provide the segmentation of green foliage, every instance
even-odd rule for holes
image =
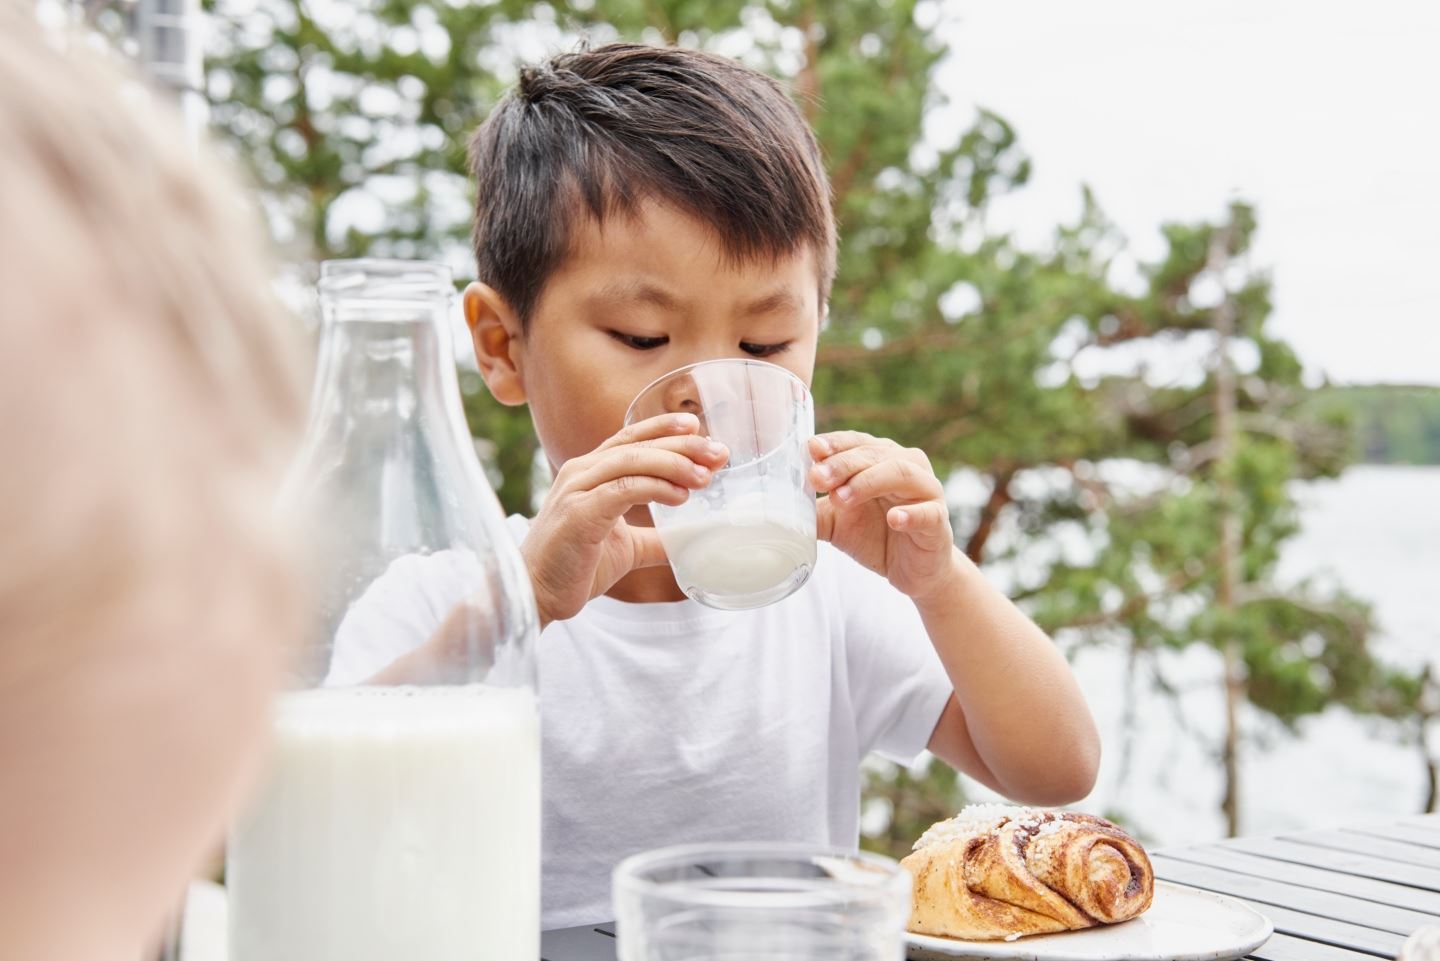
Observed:
[[[530,419],[523,409],[518,411],[502,407],[491,398],[477,372],[462,371],[459,377],[462,405],[473,435],[492,446],[485,453],[484,461],[495,468],[498,478],[492,478],[498,496],[510,512],[530,512],[531,475],[538,445]]]
[[[888,816],[886,827],[879,832],[862,837],[862,848],[900,859],[907,855],[918,837],[935,822],[953,816],[965,803],[964,793],[956,772],[946,764],[928,760],[916,769],[883,762],[867,770],[864,791],[868,803],[881,805],[886,808]]]
[[[514,77],[518,49],[539,55],[569,48],[581,36],[677,42],[720,50],[789,81],[817,130],[827,157],[841,229],[839,269],[815,379],[819,426],[859,428],[925,449],[942,477],[961,467],[980,476],[991,492],[985,511],[957,519],[962,545],[977,561],[1018,563],[1021,602],[1065,644],[1113,644],[1147,656],[1192,644],[1239,647],[1253,705],[1290,725],[1332,703],[1398,717],[1413,709],[1416,686],[1385,671],[1367,652],[1368,614],[1358,601],[1273,585],[1277,558],[1296,523],[1288,481],[1339,473],[1350,456],[1345,415],[1303,389],[1295,352],[1265,329],[1272,302],[1269,277],[1245,264],[1258,215],[1236,203],[1216,222],[1166,224],[1164,255],[1138,267],[1138,283],[1119,286],[1125,244],[1088,190],[1076,221],[1060,225],[1044,250],[1024,249],[986,226],[990,204],[1026,184],[1033,166],[1008,122],[982,110],[968,127],[923,137],[923,120],[944,103],[932,75],[943,54],[931,29],[942,8],[928,0],[629,0],[468,4],[434,0],[372,0],[325,6],[323,19],[303,0],[258,0],[257,12],[230,17],[242,0],[210,0],[219,28],[207,81],[216,128],[253,171],[275,234],[298,257],[373,255],[445,258],[468,274],[464,141]],[[934,764],[920,775],[892,767],[872,776],[869,795],[891,805],[891,825],[866,843],[896,853],[961,801],[954,773]],[[535,441],[525,412],[496,406],[472,374],[461,377],[466,410],[475,433],[492,443],[505,508],[528,512]],[[1234,310],[1238,438],[1224,456],[1216,447],[1214,356],[1162,381],[1147,370],[1152,361],[1211,348],[1221,299]],[[1226,483],[1239,492],[1239,596],[1229,609],[1217,604],[1220,512]],[[1440,404],[1430,395],[1417,436],[1440,450]],[[1036,562],[1028,550],[1062,533],[1086,545]],[[1144,468],[1146,484],[1115,477],[1114,465]],[[996,542],[997,519],[1012,524],[1019,536]]]
[[[512,61],[502,54],[509,36],[537,18],[545,4],[502,0],[480,4],[453,4],[438,0],[364,0],[319,6],[300,0],[206,0],[213,27],[207,61],[207,92],[214,129],[249,170],[276,240],[291,262],[362,256],[444,259],[462,276],[474,275],[467,256],[470,204],[466,167],[466,139],[509,85]],[[498,491],[508,511],[529,510],[532,439],[527,413],[495,404],[482,389],[464,394],[466,414],[475,434],[493,441],[503,479]]]

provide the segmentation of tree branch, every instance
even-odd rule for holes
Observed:
[[[1365,630],[1365,620],[1357,611],[1342,604],[1328,602],[1285,591],[1251,585],[1237,587],[1234,597],[1237,606],[1271,602],[1286,604],[1319,617],[1329,618],[1338,621],[1357,634]]]
[[[1205,750],[1214,753],[1214,746],[1207,743],[1208,739],[1193,728],[1182,707],[1181,699],[1184,692],[1164,675],[1157,658],[1150,658],[1151,674],[1155,687],[1165,695],[1172,709],[1173,719],[1177,728],[1183,735],[1196,741]]]
[[[1109,313],[1117,320],[1116,330],[1108,334],[1097,334],[1095,338],[1088,346],[1107,347],[1152,335],[1154,331],[1148,326],[1139,311],[1132,305],[1125,305]]]
[[[836,212],[841,211],[856,178],[868,160],[874,132],[872,125],[866,125],[859,133],[853,147],[843,163],[836,169],[831,178],[833,205]],[[898,80],[903,74],[903,42],[897,39],[892,48],[892,54],[884,85],[885,93],[890,93]]]
[[[813,0],[806,0],[801,8],[797,25],[801,31],[804,42],[804,63],[800,70],[796,83],[798,98],[807,123],[813,129],[818,118],[819,106],[819,80],[818,69],[819,45],[815,24]]]
[[[930,446],[936,450],[941,450],[949,444],[963,437],[971,435],[978,429],[979,425],[975,419],[966,417],[956,417],[943,428],[935,432],[930,441]],[[971,405],[965,404],[966,409]]]
[[[860,134],[853,148],[842,164],[831,177],[832,193],[832,203],[837,212],[842,210],[855,179],[868,157],[871,139],[871,131],[867,126]]]
[[[995,524],[1001,511],[1014,500],[1008,487],[1017,472],[1015,467],[1006,467],[992,475],[993,485],[988,499],[982,510],[976,527],[966,544],[965,553],[977,565],[982,563],[985,548],[993,532]]]
[[[1082,630],[1111,625],[1139,613],[1155,601],[1167,596],[1187,590],[1208,576],[1208,571],[1195,575],[1178,572],[1170,577],[1159,590],[1132,595],[1111,611],[1096,611],[1082,615],[1062,624],[1048,626],[1047,631],[1052,634],[1064,630]]]
[[[854,344],[842,344],[822,345],[817,354],[817,366],[844,366],[869,363],[877,359],[907,355],[918,352],[932,352],[960,346],[967,341],[958,331],[927,329],[923,328],[915,333],[889,341],[873,349]]]
[[[880,423],[900,423],[962,417],[973,409],[973,404],[967,400],[947,405],[939,405],[922,400],[902,406],[880,403],[836,403],[817,406],[816,410],[817,420],[827,424],[840,424],[856,421],[868,421]]]
[[[646,17],[650,24],[658,30],[667,45],[673,45],[676,41],[676,29],[661,5],[656,3],[652,0],[645,0],[644,8],[646,13]]]

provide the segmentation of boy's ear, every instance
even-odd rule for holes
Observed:
[[[521,353],[521,331],[519,321],[503,297],[491,287],[479,282],[472,282],[465,289],[462,300],[464,313],[481,375],[487,387],[496,400],[507,406],[518,406],[526,402],[522,373],[518,359]]]

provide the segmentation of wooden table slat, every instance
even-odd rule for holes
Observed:
[[[1388,905],[1405,908],[1440,916],[1440,893],[1358,876],[1334,870],[1275,860],[1242,851],[1228,849],[1222,845],[1169,852],[1170,857],[1238,873],[1349,896]]]
[[[1225,847],[1293,863],[1305,864],[1440,892],[1440,871],[1385,859],[1377,856],[1338,850],[1307,841],[1300,842],[1282,838],[1242,838],[1224,842]]]
[[[1365,854],[1407,864],[1413,864],[1433,870],[1440,870],[1440,852],[1403,841],[1387,839],[1369,834],[1353,834],[1348,831],[1307,831],[1302,834],[1286,834],[1286,839],[1361,854]]]
[[[1342,829],[1344,833],[1359,834],[1363,836],[1385,838],[1440,851],[1440,832],[1425,828],[1396,824],[1390,825],[1373,825]]]
[[[1297,910],[1399,934],[1406,934],[1435,919],[1431,915],[1332,893],[1175,860],[1165,855],[1156,854],[1151,858],[1155,863],[1157,877],[1247,899]]]
[[[1394,958],[1410,933],[1423,926],[1440,922],[1440,815],[1407,818],[1388,824],[1356,826],[1333,831],[1308,831],[1280,837],[1244,838],[1152,854],[1157,877],[1237,898],[1271,919],[1277,933],[1251,956],[1252,961],[1366,961]]]
[[[1283,934],[1275,934],[1268,941],[1249,956],[1258,961],[1372,961],[1373,955],[1356,952],[1337,947]]]
[[[1308,914],[1288,908],[1256,902],[1243,898],[1234,898],[1271,920],[1275,927],[1276,932],[1366,953],[1386,959],[1394,959],[1405,939],[1404,936],[1316,915]]]

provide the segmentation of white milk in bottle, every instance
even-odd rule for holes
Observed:
[[[277,710],[275,746],[263,790],[230,838],[227,867],[231,920],[230,961],[467,961],[538,958],[538,906],[523,893],[537,890],[540,864],[540,745],[538,703],[534,691],[474,684],[456,687],[366,687],[311,690],[284,695]]]

